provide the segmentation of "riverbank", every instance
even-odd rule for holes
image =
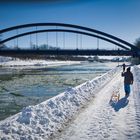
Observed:
[[[63,128],[64,124],[74,117],[74,115],[94,97],[100,90],[106,84],[113,78],[118,71],[119,69],[117,68],[113,70],[112,70],[101,76],[85,83],[78,86],[74,88],[70,88],[65,92],[48,100],[41,103],[35,106],[30,106],[23,109],[22,112],[18,113],[18,114],[6,119],[5,120],[0,122],[0,137],[3,138],[14,140],[23,139],[47,139],[55,133],[59,131]]]
[[[55,61],[49,60],[22,60],[18,59],[14,60],[9,59],[9,61],[8,59],[5,63],[4,61],[0,62],[0,66],[6,68],[22,69],[26,69],[29,68],[27,69],[31,68],[31,69],[35,68],[39,68],[43,67],[41,68],[50,67],[61,66],[68,65],[79,64],[82,62],[78,61],[61,61],[53,60]]]

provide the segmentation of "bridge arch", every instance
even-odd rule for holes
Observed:
[[[118,46],[126,50],[128,50],[130,49],[121,44],[107,38],[97,35],[90,33],[79,31],[75,30],[61,29],[49,29],[47,30],[40,30],[27,32],[13,36],[8,38],[1,41],[1,43],[5,43],[11,40],[21,37],[32,34],[40,33],[47,32],[65,32],[72,33],[76,33],[88,36],[95,37],[96,37],[105,41],[109,42]]]
[[[68,31],[67,29],[67,32],[73,32],[87,35],[91,36],[98,37],[109,42],[117,45],[124,49],[129,50],[127,49],[132,50],[136,50],[134,51],[140,50],[139,48],[138,48],[134,45],[117,37],[114,36],[101,31],[86,27],[77,25],[61,23],[32,23],[30,24],[25,24],[11,27],[0,30],[0,34],[8,32],[13,30],[25,28],[30,27],[47,26],[53,26],[66,27],[78,29],[82,30],[83,31],[70,30]],[[38,30],[36,31],[28,32],[21,34],[20,34],[16,36],[14,36],[10,38],[5,39],[5,40],[1,40],[0,43],[1,44],[5,41],[5,42],[11,39],[11,40],[17,37],[20,37],[28,34],[40,32],[45,32],[45,30]],[[50,29],[50,33],[51,32],[56,31],[54,32],[59,31],[63,29],[61,29],[57,30],[53,29],[52,30],[52,31]],[[93,34],[94,33],[99,34],[97,35]],[[64,31],[64,28],[63,30]],[[92,32],[92,35],[91,34]]]

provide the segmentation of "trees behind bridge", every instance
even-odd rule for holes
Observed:
[[[140,38],[136,39],[135,45],[139,48],[140,48]]]
[[[140,64],[140,57],[138,58],[139,57],[135,58],[132,58],[131,62],[133,63],[131,64]],[[137,40],[136,38],[135,45],[135,46],[139,48],[140,50],[140,36]]]
[[[5,44],[0,44],[0,49],[4,48],[5,46]],[[2,39],[1,40],[2,36],[0,33],[0,42]]]

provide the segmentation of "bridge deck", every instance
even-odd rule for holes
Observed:
[[[133,55],[133,52],[132,51],[124,50],[80,50],[76,49],[78,50],[0,50],[0,55],[4,56],[15,55],[13,56],[20,55],[97,55],[101,56],[108,55],[113,56],[117,55],[121,56],[125,55],[123,56],[129,56]]]

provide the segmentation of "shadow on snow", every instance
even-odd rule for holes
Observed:
[[[129,101],[127,98],[129,97],[126,96],[122,98],[117,102],[113,102],[115,101],[110,100],[109,104],[113,107],[116,112],[120,110],[122,108],[126,107],[128,105]]]

